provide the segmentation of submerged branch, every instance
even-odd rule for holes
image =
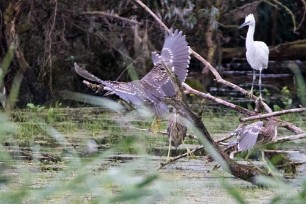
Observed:
[[[169,159],[165,161],[160,163],[160,166],[156,169],[158,170],[174,162],[175,161],[176,161],[182,158],[187,157],[187,156],[196,152],[204,149],[204,146],[202,145],[200,146],[195,148],[189,152],[187,152],[183,154],[179,155],[175,157],[169,158]]]

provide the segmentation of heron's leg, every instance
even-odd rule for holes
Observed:
[[[273,172],[269,166],[269,165],[266,160],[265,157],[264,151],[262,150],[261,152],[262,160],[268,170],[268,174],[267,172],[268,176],[269,174],[273,175]]]
[[[253,95],[253,88],[255,83],[256,75],[256,71],[257,70],[253,69],[253,76],[252,85],[251,89],[249,93],[249,97],[252,97]]]
[[[278,177],[277,173],[279,172],[275,171],[275,168],[273,171],[273,166],[271,170],[271,168],[267,161],[266,161],[265,157],[264,150],[261,151],[262,159],[262,160],[268,170],[267,175],[271,175],[276,178]]]
[[[185,147],[187,151],[187,157],[190,156],[192,156],[192,152],[191,151],[184,142],[184,140],[182,140],[182,143]]]
[[[167,157],[167,162],[170,158],[171,144],[171,139],[172,139],[170,135],[169,140],[168,152]]]
[[[259,99],[262,99],[261,88],[261,77],[262,69],[260,69],[259,72],[260,72],[259,77],[259,86],[260,94]]]
[[[250,154],[251,156],[252,151],[249,150],[245,158],[245,160],[249,160]]]

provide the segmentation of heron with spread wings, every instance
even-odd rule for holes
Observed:
[[[279,123],[274,119],[269,119],[264,125],[263,121],[259,121],[237,128],[232,134],[232,135],[237,137],[237,150],[240,151],[248,151],[252,149],[253,149],[256,144],[265,144],[271,142],[275,140],[277,136],[277,127]]]
[[[187,76],[190,59],[190,53],[188,44],[185,37],[181,31],[175,30],[173,34],[172,32],[166,33],[164,44],[160,54],[156,52],[152,52],[153,69],[141,79],[128,82],[106,81],[98,78],[79,66],[75,63],[74,67],[77,74],[89,80],[97,83],[103,86],[103,89],[119,96],[124,100],[137,106],[148,104],[151,109],[156,116],[162,116],[169,110],[164,100],[167,97],[174,97],[177,93],[176,83],[182,84],[185,80]],[[169,119],[167,132],[169,136],[169,145],[172,145],[176,147],[182,143],[186,135],[187,127],[181,122],[177,121],[177,114],[173,114]],[[171,73],[174,74],[177,80],[174,83]],[[169,159],[170,147],[169,146],[168,157]]]
[[[252,123],[251,124],[242,126],[236,129],[231,135],[237,137],[237,139],[234,143],[229,146],[231,146],[235,147],[235,151],[231,152],[230,157],[233,158],[235,153],[240,152],[250,151],[257,145],[261,144],[263,145],[272,142],[276,139],[277,135],[277,128],[280,123],[274,118],[270,118],[264,123],[263,121],[259,121]],[[263,150],[261,150],[261,153],[263,162],[267,164]],[[271,171],[268,165],[267,166],[270,174]]]
[[[152,59],[154,66],[152,70],[141,79],[128,82],[106,81],[98,78],[79,66],[75,63],[74,67],[77,74],[89,80],[102,85],[105,90],[115,94],[124,100],[137,106],[145,104],[148,104],[155,115],[160,116],[167,112],[168,108],[164,100],[167,97],[172,97],[176,95],[176,86],[175,84],[169,75],[169,71],[173,73],[177,78],[179,83],[183,83],[187,77],[190,58],[190,53],[188,44],[185,37],[181,31],[175,30],[174,33],[168,32],[166,35],[164,44],[160,54],[156,52],[152,52]]]

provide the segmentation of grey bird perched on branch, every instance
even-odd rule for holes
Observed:
[[[273,119],[269,119],[265,124],[261,121],[255,122],[248,125],[237,128],[232,134],[237,137],[237,143],[236,141],[238,151],[247,151],[253,149],[256,144],[265,144],[267,143],[275,140],[277,136],[277,129],[278,123],[277,121]]]
[[[237,140],[234,145],[236,148],[236,150],[232,152],[231,151],[230,158],[233,158],[235,153],[237,152],[241,152],[248,151],[252,150],[256,144],[266,144],[275,140],[277,136],[277,127],[279,124],[275,119],[271,118],[264,124],[262,121],[255,122],[248,125],[237,128],[232,134],[237,137]],[[262,159],[263,161],[266,165],[269,171],[268,174],[272,173],[273,174],[267,163],[265,159],[264,151],[262,149],[261,151]]]
[[[155,115],[160,116],[167,112],[168,109],[166,104],[163,99],[166,97],[172,97],[176,95],[175,85],[170,76],[169,75],[169,71],[175,74],[179,82],[183,83],[187,76],[190,59],[189,47],[185,37],[181,31],[175,30],[173,34],[172,32],[166,34],[164,44],[160,54],[153,52],[152,55],[152,59],[154,66],[152,70],[141,79],[129,82],[107,81],[102,80],[80,67],[75,63],[74,67],[77,74],[89,80],[103,85],[103,89],[108,91],[117,95],[127,102],[131,102],[137,106],[143,105],[144,103],[148,104]]]

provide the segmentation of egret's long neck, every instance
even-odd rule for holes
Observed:
[[[253,46],[254,46],[254,37],[255,25],[249,25],[249,26],[246,39],[246,49],[249,51],[251,51]]]

